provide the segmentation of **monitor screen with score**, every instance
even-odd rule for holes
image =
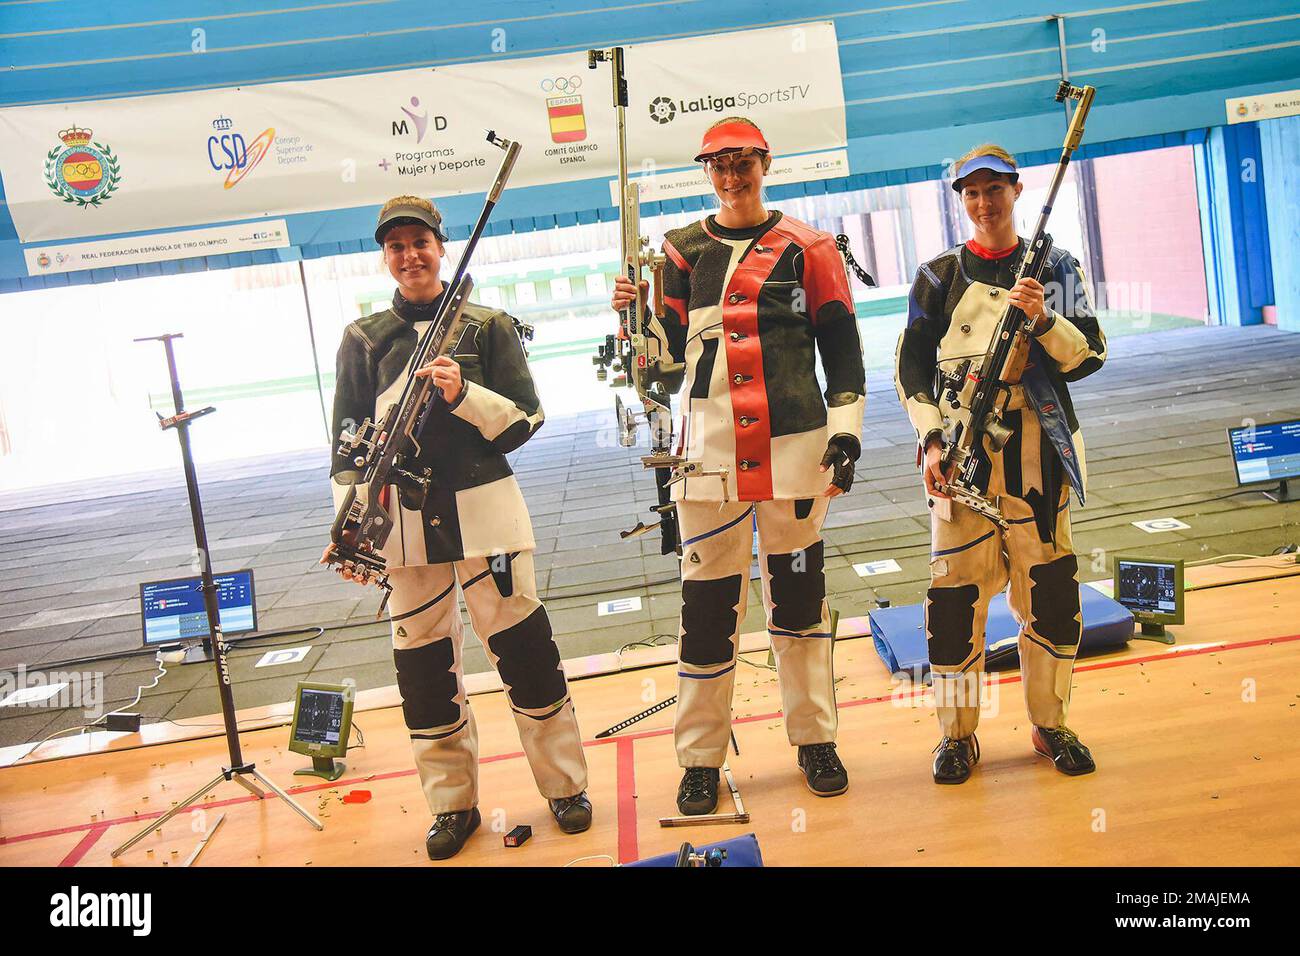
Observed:
[[[1300,478],[1300,419],[1259,425],[1253,424],[1228,429],[1235,468],[1239,485],[1262,483]]]
[[[145,647],[211,638],[199,576],[194,577],[141,583],[140,596],[144,643]],[[217,589],[219,618],[223,634],[228,636],[256,631],[256,604],[252,569],[213,575]]]

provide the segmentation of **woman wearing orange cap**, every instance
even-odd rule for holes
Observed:
[[[845,268],[832,236],[763,206],[762,186],[772,155],[760,129],[746,118],[728,117],[708,128],[696,160],[703,163],[720,203],[717,214],[666,234],[665,319],[649,326],[676,360],[686,362],[681,455],[713,475],[685,479],[673,485],[682,544],[682,609],[679,654],[679,699],[674,742],[684,771],[677,802],[682,814],[707,814],[716,808],[719,773],[728,743],[739,630],[746,614],[753,521],[757,522],[764,602],[780,682],[787,734],[810,790],[821,797],[845,792],[848,776],[835,751],[837,716],[820,530],[831,498],[851,488],[865,402],[862,351]],[[613,299],[615,309],[625,309],[636,293],[631,281],[619,277]],[[820,354],[827,384],[824,398],[814,368]]]

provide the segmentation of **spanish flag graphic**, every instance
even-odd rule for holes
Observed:
[[[552,140],[556,143],[565,143],[581,141],[587,136],[581,95],[576,95],[546,98]]]

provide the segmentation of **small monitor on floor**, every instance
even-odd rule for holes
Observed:
[[[1250,423],[1227,430],[1239,486],[1277,482],[1279,486],[1276,490],[1263,492],[1266,497],[1279,502],[1294,500],[1289,494],[1288,480],[1300,479],[1300,420],[1262,424]]]
[[[290,733],[289,751],[312,757],[313,767],[295,770],[295,775],[316,775],[328,780],[336,780],[345,771],[345,764],[333,760],[346,754],[350,734],[355,690],[355,684],[331,684],[311,682],[298,682],[293,722]]]
[[[1114,599],[1133,613],[1135,621],[1141,625],[1142,634],[1150,637],[1165,638],[1165,624],[1184,624],[1184,565],[1182,559],[1164,559],[1121,555],[1114,557]]]
[[[191,648],[197,653],[187,655],[186,663],[211,659],[211,635],[201,588],[202,578],[197,576],[143,583],[139,586],[144,647],[155,648],[197,641],[203,642]],[[212,575],[217,589],[219,621],[223,635],[227,637],[257,630],[255,591],[252,568]]]

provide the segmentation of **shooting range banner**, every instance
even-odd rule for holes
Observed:
[[[437,196],[484,192],[503,154],[485,140],[485,126],[524,147],[509,184],[512,188],[616,176],[617,156],[611,73],[606,62],[589,71],[585,51],[543,57],[501,60],[340,78],[75,103],[0,109],[0,173],[18,236],[23,243],[199,225],[377,204],[398,193]],[[726,115],[747,115],[762,127],[778,159],[846,147],[844,103],[835,30],[831,21],[627,46],[629,164],[634,174],[689,168],[705,127]]]
[[[1289,90],[1226,100],[1227,118],[1228,124],[1233,124],[1300,115],[1300,90]]]
[[[154,262],[274,248],[289,247],[287,222],[283,219],[272,220],[176,232],[160,233],[69,244],[47,245],[23,250],[29,275],[69,272],[87,269]]]

